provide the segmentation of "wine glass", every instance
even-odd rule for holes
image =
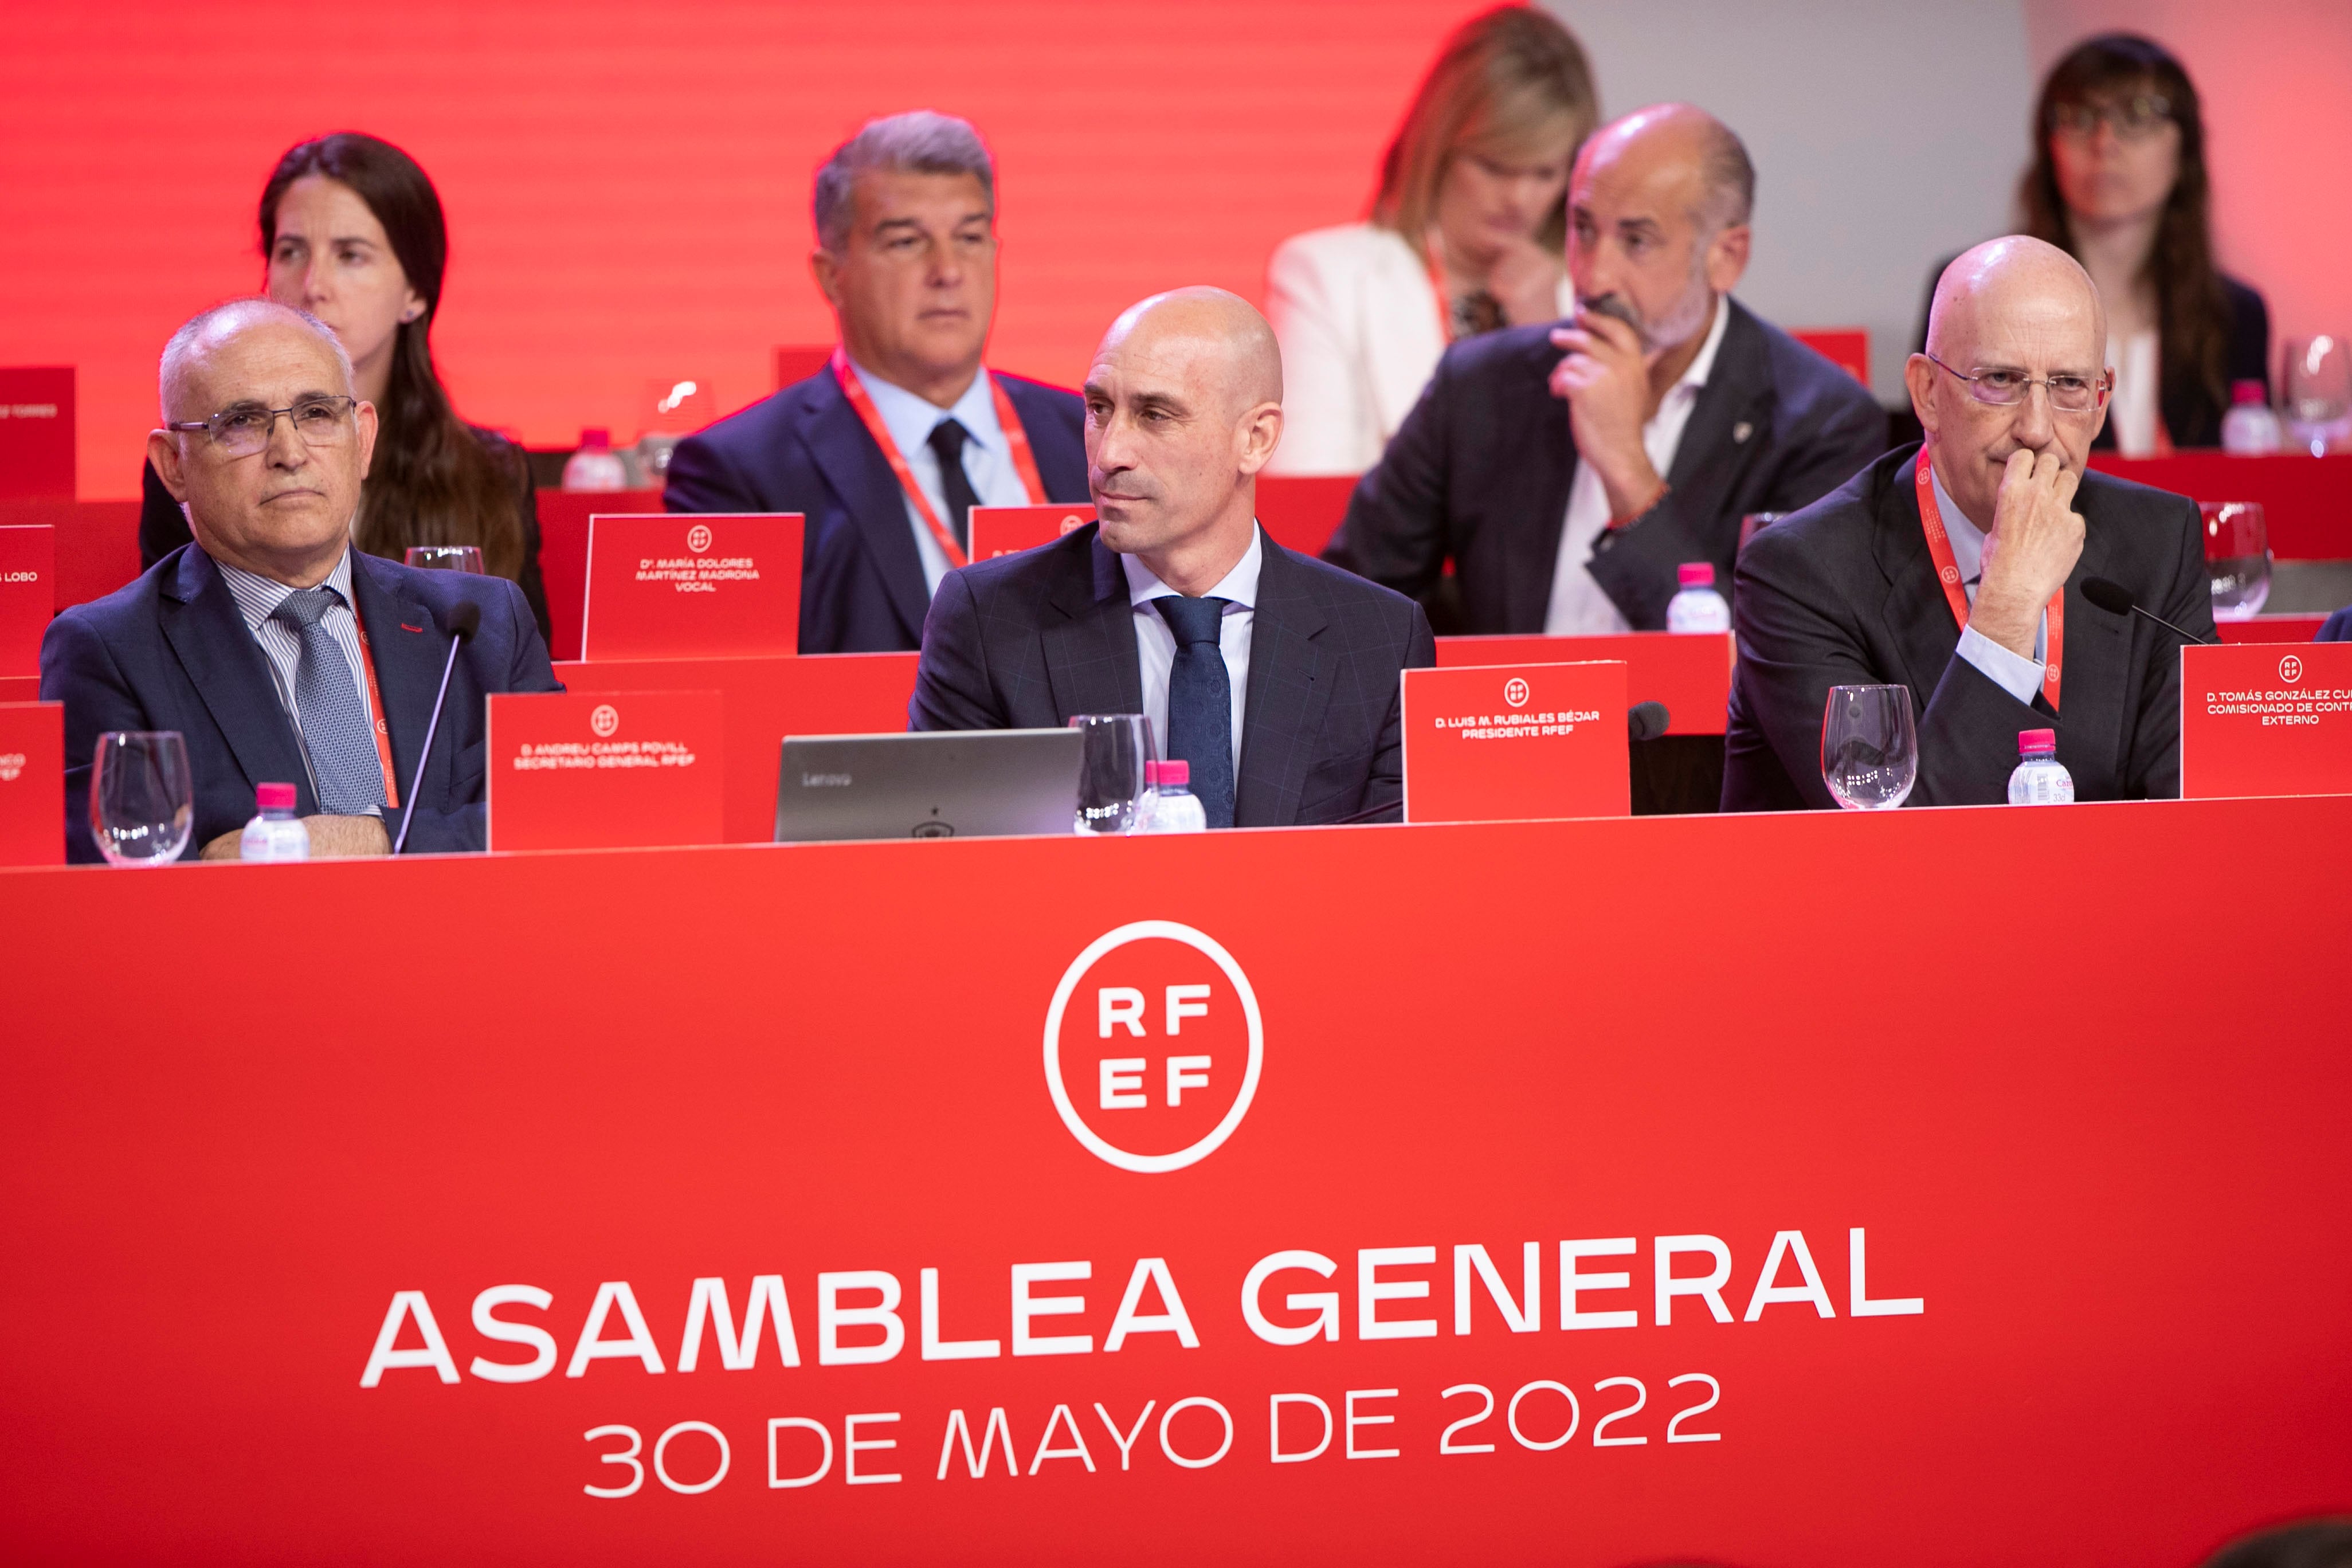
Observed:
[[[2338,336],[2323,335],[2288,340],[2283,367],[2284,401],[2287,425],[2294,438],[2316,457],[2352,438],[2352,343]]]
[[[2272,556],[2268,546],[2264,508],[2258,502],[2200,503],[2204,548],[2210,589],[2212,615],[2217,621],[2243,621],[2260,614],[2272,586]]]
[[[1079,834],[1125,834],[1134,830],[1139,803],[1145,789],[1144,765],[1153,755],[1150,720],[1141,714],[1074,715],[1068,726],[1084,731],[1084,747],[1081,776],[1074,827]]]
[[[1825,705],[1822,747],[1822,772],[1831,794],[1842,807],[1857,810],[1886,809],[1901,805],[1916,782],[1917,751],[1910,689],[1903,685],[1853,685],[1832,687]]]
[[[192,778],[183,736],[177,731],[107,731],[100,737],[95,752],[89,806],[93,835],[104,858],[114,866],[151,866],[173,863],[187,847],[193,827]]]
[[[470,545],[436,544],[407,547],[404,560],[409,567],[428,570],[446,570],[476,574],[487,574],[480,549]]]

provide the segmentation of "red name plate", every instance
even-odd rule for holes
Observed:
[[[1028,505],[1013,507],[974,507],[970,513],[970,560],[978,562],[1045,545],[1097,521],[1092,506]]]
[[[1436,644],[1438,666],[1444,668],[1525,663],[1551,663],[1622,660],[1627,665],[1628,702],[1658,701],[1670,710],[1669,734],[1725,734],[1734,653],[1731,634],[1633,633],[1580,637],[1508,636],[1440,637]]]
[[[76,487],[76,373],[73,367],[0,367],[0,499],[73,498]]]
[[[54,702],[0,703],[0,866],[44,866],[62,864],[64,858],[63,704]]]
[[[40,641],[55,613],[54,533],[48,526],[0,526],[0,676],[37,676]]]
[[[723,837],[726,842],[767,842],[772,840],[782,737],[789,735],[864,734],[905,730],[919,657],[912,651],[736,659],[612,661],[557,665],[557,678],[572,692],[620,692],[682,687],[719,690],[723,697],[726,729]]]
[[[590,518],[586,594],[582,607],[582,658],[674,658],[793,654],[797,649],[803,530],[801,514],[596,515]]]
[[[1620,661],[1405,670],[1403,677],[1404,814],[1408,822],[1489,821],[1629,815],[1630,808],[1626,667]]]
[[[572,693],[494,694],[488,700],[488,847],[496,851],[708,844],[720,842],[723,791],[723,698],[714,690],[673,690],[621,694]]]
[[[2180,780],[2184,797],[2264,796],[2352,793],[2352,642],[2301,645],[2257,644],[2183,648]]]

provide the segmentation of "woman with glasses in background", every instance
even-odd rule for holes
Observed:
[[[2200,103],[2181,62],[2151,39],[2119,32],[2088,38],[2060,59],[2043,83],[2035,114],[2036,154],[2020,186],[2021,230],[2068,251],[2089,271],[2107,312],[2107,363],[2116,374],[2107,422],[2095,446],[2138,458],[2220,444],[2221,421],[2240,384],[2251,384],[2268,401],[2269,315],[2260,293],[2215,267]]]
[[[1573,304],[1564,268],[1565,192],[1575,153],[1598,121],[1597,98],[1582,47],[1559,22],[1531,6],[1504,5],[1472,18],[1452,34],[1418,90],[1387,153],[1369,221],[1297,235],[1278,247],[1268,266],[1267,313],[1281,347],[1285,385],[1285,433],[1267,471],[1277,474],[1356,474],[1371,468],[1418,397],[1449,342],[1465,335],[1563,317]]]
[[[434,366],[428,337],[443,289],[448,240],[438,195],[424,171],[400,149],[373,136],[344,132],[301,142],[283,155],[261,194],[259,225],[267,294],[274,301],[312,313],[333,330],[352,361],[356,392],[377,409],[378,436],[353,528],[354,542],[367,553],[400,560],[411,545],[475,545],[488,572],[519,583],[545,637],[548,615],[539,565],[540,531],[527,457],[505,437],[459,420]],[[140,533],[143,568],[191,540],[187,520],[151,465],[146,470]]]

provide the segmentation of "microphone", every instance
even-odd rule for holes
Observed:
[[[481,618],[480,605],[469,600],[462,601],[448,613],[445,626],[452,641],[404,812],[400,831],[392,847],[392,856],[402,854],[413,819],[417,793],[429,758],[459,647],[478,633]]]
[[[2128,590],[2110,580],[2100,577],[2088,577],[2082,582],[2081,590],[2084,598],[2095,606],[2119,616],[2137,614],[2165,628],[2189,643],[2203,646],[2218,646],[2218,639],[2209,639],[2180,627],[2140,606]]]

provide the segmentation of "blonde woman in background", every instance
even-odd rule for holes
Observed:
[[[1281,346],[1286,390],[1284,439],[1268,469],[1280,474],[1352,474],[1370,468],[1411,408],[1450,341],[1477,332],[1558,319],[1570,312],[1573,294],[1563,270],[1564,194],[1576,151],[1598,121],[1597,97],[1583,48],[1558,21],[1529,6],[1506,5],[1470,19],[1451,37],[1416,94],[1385,157],[1370,221],[1297,235],[1278,247],[1268,266],[1267,310]]]

